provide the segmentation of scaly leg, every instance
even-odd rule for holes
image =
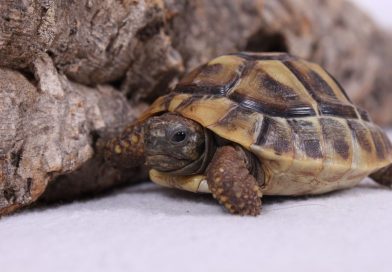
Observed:
[[[144,146],[143,127],[140,123],[136,123],[129,126],[118,136],[108,141],[105,146],[104,155],[106,160],[110,162],[113,166],[121,168],[131,168],[140,166],[144,164]]]
[[[260,188],[254,176],[251,175],[247,167],[245,153],[230,146],[225,146],[217,149],[217,150],[207,170],[207,182],[213,195],[218,201],[220,204],[224,205],[229,212],[242,215],[251,215],[255,216],[259,214],[261,209],[261,201],[260,197],[262,196]]]

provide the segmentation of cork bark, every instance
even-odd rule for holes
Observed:
[[[199,0],[195,1],[157,0],[2,0],[0,4],[0,214],[8,213],[34,202],[40,197],[47,200],[72,199],[81,195],[99,192],[119,184],[128,183],[146,176],[142,169],[132,169],[126,172],[113,169],[102,160],[100,143],[117,132],[136,117],[147,104],[168,91],[184,73],[204,62],[221,54],[242,50],[259,51],[286,51],[319,63],[337,77],[352,98],[368,110],[376,122],[385,125],[392,124],[392,116],[389,109],[392,104],[392,55],[391,50],[392,36],[375,25],[367,15],[345,0],[316,1],[310,0]]]

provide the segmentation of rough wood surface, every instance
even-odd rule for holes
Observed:
[[[336,76],[354,100],[369,110],[375,121],[385,125],[391,124],[392,86],[392,37],[381,30],[362,12],[345,0],[316,1],[310,0],[199,0],[195,1],[157,0],[84,0],[78,1],[56,0],[3,0],[0,4],[0,214],[9,212],[33,202],[47,190],[43,196],[46,200],[71,199],[82,194],[97,192],[144,175],[140,170],[121,172],[106,165],[100,155],[100,141],[115,133],[126,123],[134,119],[147,102],[168,91],[183,73],[217,55],[240,50],[263,51],[286,51],[320,63]]]
[[[19,72],[4,68],[0,70],[0,105],[1,109],[0,122],[0,212],[5,213],[11,211],[18,207],[35,201],[43,192],[49,182],[58,176],[75,171],[83,165],[82,171],[86,171],[86,167],[94,161],[96,175],[87,175],[78,182],[95,186],[95,190],[99,190],[104,179],[109,175],[113,179],[117,179],[126,174],[106,166],[100,174],[101,166],[99,156],[94,156],[97,138],[108,136],[113,133],[134,117],[126,100],[122,95],[110,86],[101,84],[93,89],[70,81],[64,76],[58,74],[50,58],[46,54],[34,59],[34,78],[27,77]]]

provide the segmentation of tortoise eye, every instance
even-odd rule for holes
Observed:
[[[181,130],[182,131],[179,131],[175,132],[171,138],[171,141],[174,143],[179,143],[183,142],[186,138],[187,135],[186,132]]]

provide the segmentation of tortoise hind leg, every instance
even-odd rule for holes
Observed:
[[[255,216],[259,214],[261,209],[261,190],[255,178],[250,174],[246,164],[246,158],[244,153],[231,146],[225,146],[217,149],[217,150],[207,170],[207,181],[210,190],[219,203],[223,205],[232,213],[243,215],[251,215]]]
[[[392,188],[392,164],[390,164],[390,165],[381,169],[370,175],[370,179],[371,178],[376,182],[382,185]]]

